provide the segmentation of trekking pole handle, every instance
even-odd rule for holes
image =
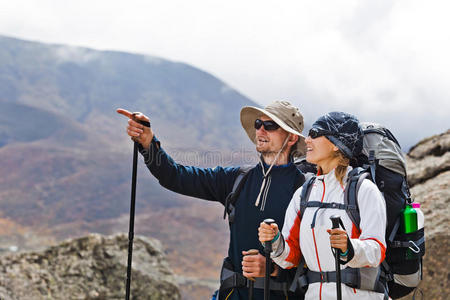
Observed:
[[[150,122],[142,120],[137,120],[135,121],[146,127],[151,128],[151,126]]]
[[[270,253],[272,250],[272,245],[271,241],[268,241],[264,242],[264,252],[270,254]],[[270,219],[265,219],[264,222],[265,223],[269,225],[273,224],[274,223],[276,222],[274,220],[269,218]]]
[[[340,220],[340,216],[336,215],[331,216],[330,218],[332,222],[332,229],[339,228]]]
[[[271,263],[270,254],[272,251],[272,242],[270,241],[265,241],[264,244],[264,252],[266,261],[265,264],[266,269],[265,270],[264,291],[264,300],[269,300],[270,298],[270,267]],[[266,219],[265,218],[264,223],[270,225],[276,222],[272,219]]]
[[[334,254],[335,258],[336,281],[336,286],[337,300],[341,300],[342,299],[341,280],[341,275],[339,259],[340,253],[340,249],[338,248],[334,248],[335,250]],[[339,227],[339,226],[342,221],[341,222],[340,216],[336,215],[334,215],[330,217],[330,218],[332,222],[332,229],[340,228]]]

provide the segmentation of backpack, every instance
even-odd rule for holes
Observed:
[[[227,196],[225,200],[224,207],[224,213],[223,217],[225,220],[228,214],[228,220],[230,225],[234,222],[235,210],[235,205],[239,195],[243,188],[247,179],[250,170],[254,168],[254,165],[247,165],[240,167],[238,174],[234,182],[232,190]],[[318,172],[316,166],[306,161],[306,157],[303,156],[293,161],[298,170],[302,172],[303,176],[296,184],[294,191],[298,189],[305,181]]]
[[[406,162],[398,142],[388,129],[378,124],[372,123],[360,123],[364,133],[362,153],[353,164],[354,169],[349,173],[344,196],[344,205],[332,203],[324,203],[320,208],[331,207],[345,209],[352,222],[359,230],[360,218],[357,197],[360,186],[365,179],[371,180],[375,183],[385,199],[387,216],[386,237],[387,246],[385,259],[378,268],[344,269],[354,273],[360,282],[347,282],[346,284],[354,287],[372,290],[386,293],[393,299],[400,298],[412,292],[418,285],[422,278],[422,258],[425,253],[424,227],[410,234],[402,233],[399,229],[403,209],[412,202],[406,178]],[[318,204],[307,203],[315,176],[305,182],[301,195],[300,212],[302,216],[305,209]],[[297,277],[304,275],[300,273]],[[305,282],[303,277],[303,287]]]

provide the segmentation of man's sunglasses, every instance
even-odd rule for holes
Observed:
[[[256,119],[254,125],[255,129],[257,129],[257,130],[261,128],[261,126],[264,126],[264,129],[267,131],[274,131],[281,127],[278,124],[271,120],[263,121],[259,119]]]
[[[312,138],[313,139],[323,136],[337,136],[338,134],[334,132],[329,131],[320,129],[318,128],[311,128],[308,134],[308,136]]]

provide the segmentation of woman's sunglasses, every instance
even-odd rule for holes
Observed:
[[[317,128],[311,128],[308,134],[308,136],[312,138],[313,139],[323,136],[334,136],[338,135],[337,133],[325,130],[324,130]]]
[[[257,130],[261,128],[261,126],[264,126],[264,129],[267,131],[273,131],[277,130],[280,126],[278,124],[271,120],[263,121],[259,119],[256,119],[254,125],[255,129],[257,129]]]

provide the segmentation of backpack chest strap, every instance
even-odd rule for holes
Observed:
[[[322,272],[318,272],[307,270],[306,274],[308,283],[311,284],[311,283],[320,282],[325,283],[336,282],[336,271],[331,271],[327,272],[323,271]],[[341,269],[341,283],[342,283],[354,288],[359,288],[359,281],[360,281],[358,269],[349,268]]]
[[[353,209],[351,210],[357,209],[357,207],[353,205],[348,204],[336,203],[337,202],[326,203],[318,201],[307,201],[309,202],[304,202],[300,204],[304,208],[300,208],[304,211],[307,207],[317,207],[317,209],[314,214],[312,223],[311,224],[311,228],[314,228],[315,226],[317,214],[318,213],[320,209],[327,209],[325,208],[335,209],[348,210]]]

